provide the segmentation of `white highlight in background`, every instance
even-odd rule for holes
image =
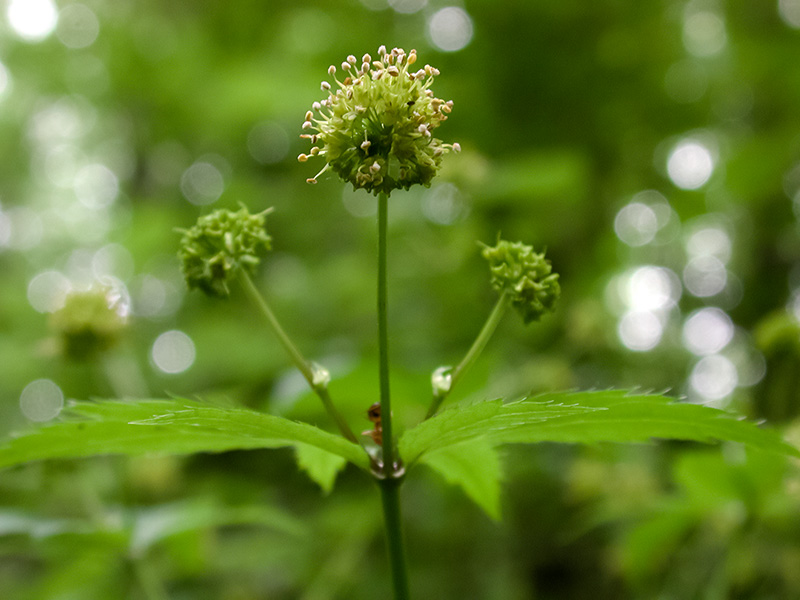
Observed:
[[[173,374],[184,372],[194,363],[196,355],[194,343],[188,335],[178,330],[171,330],[161,334],[155,341],[151,350],[151,357],[155,366],[164,373]]]
[[[695,355],[704,356],[718,353],[730,343],[734,334],[734,325],[729,315],[717,307],[708,307],[696,311],[690,315],[684,324],[682,335],[684,346]]]
[[[712,355],[702,358],[695,366],[689,378],[691,388],[706,400],[720,400],[730,395],[738,385],[738,373],[734,364],[726,357],[719,355]]]
[[[32,42],[41,41],[50,35],[57,25],[58,17],[55,4],[50,0],[10,0],[7,9],[8,22],[17,35],[23,39]]]
[[[631,350],[641,352],[653,349],[661,340],[664,328],[657,315],[649,311],[630,311],[623,316],[618,325],[618,335],[622,343]]]
[[[693,190],[702,187],[710,178],[714,169],[714,161],[710,150],[700,142],[692,139],[686,139],[678,143],[670,153],[667,163],[667,171],[670,178],[677,187],[686,190]]]
[[[50,379],[38,379],[28,384],[21,393],[19,403],[21,411],[26,418],[36,422],[43,422],[51,420],[58,416],[64,405],[64,397],[61,388]]]
[[[446,7],[433,14],[428,22],[428,37],[432,44],[440,50],[448,52],[454,52],[462,49],[468,45],[472,39],[474,30],[472,19],[466,11],[459,7]]]

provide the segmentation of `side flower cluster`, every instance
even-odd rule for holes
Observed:
[[[239,269],[245,269],[252,273],[260,262],[259,253],[271,249],[271,237],[266,231],[266,216],[273,209],[269,209],[257,214],[252,214],[243,206],[238,212],[220,209],[199,218],[196,224],[188,230],[178,230],[183,234],[178,255],[181,262],[181,267],[189,289],[198,288],[211,296],[225,297],[229,295],[229,283]]]
[[[533,247],[522,243],[499,240],[494,247],[484,246],[482,256],[488,261],[491,275],[491,284],[497,291],[509,293],[513,307],[518,310],[526,324],[538,320],[545,312],[553,311],[560,294],[559,275],[552,272],[552,266],[543,253],[536,253]]]
[[[313,109],[306,113],[301,137],[309,139],[313,146],[308,154],[302,154],[297,158],[302,163],[315,156],[322,156],[327,161],[320,173],[306,181],[313,184],[328,167],[357,189],[364,189],[376,195],[382,192],[387,194],[396,189],[406,189],[415,184],[429,185],[440,168],[443,153],[460,150],[459,144],[446,144],[432,135],[452,110],[453,103],[435,97],[430,88],[439,71],[429,65],[415,71],[410,70],[418,58],[414,49],[408,53],[396,47],[389,52],[382,46],[378,49],[379,59],[374,61],[368,53],[360,61],[352,54],[340,65],[345,78],[339,80],[336,66],[330,66],[328,71],[338,90],[325,80],[321,85],[322,91],[328,93],[327,98],[313,104]]]

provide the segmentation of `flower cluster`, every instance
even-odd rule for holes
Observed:
[[[189,288],[198,288],[211,296],[224,297],[229,295],[228,283],[240,268],[252,272],[260,262],[259,253],[271,249],[271,237],[266,231],[266,215],[273,209],[268,209],[252,216],[244,205],[237,213],[222,208],[199,218],[196,224],[188,230],[179,230],[183,235],[178,254],[185,279]]]
[[[495,247],[484,246],[482,255],[489,263],[492,285],[497,291],[509,293],[512,305],[520,312],[525,323],[538,320],[546,311],[552,311],[560,294],[559,275],[552,272],[551,264],[545,257],[544,253],[536,253],[532,247],[519,242],[511,242],[499,240]]]
[[[57,333],[61,351],[64,356],[76,360],[83,360],[91,357],[114,346],[119,340],[128,323],[128,308],[122,297],[118,292],[106,287],[100,287],[82,291],[73,291],[68,294],[63,307],[53,314],[50,321],[51,328]]]
[[[313,109],[306,113],[302,137],[310,140],[313,145],[309,154],[301,154],[298,158],[302,163],[314,156],[323,156],[327,165],[308,183],[316,183],[317,177],[329,168],[356,188],[364,189],[374,194],[389,193],[396,189],[406,189],[415,184],[429,185],[441,166],[444,152],[461,150],[458,144],[445,144],[431,134],[446,119],[454,103],[436,98],[430,88],[439,71],[429,65],[412,72],[411,68],[418,60],[415,49],[409,52],[396,48],[389,52],[382,46],[378,49],[379,59],[374,61],[368,53],[360,61],[352,54],[340,65],[345,77],[340,82],[335,65],[327,70],[338,89],[334,90],[329,82],[323,80],[321,88],[329,97],[313,104]]]

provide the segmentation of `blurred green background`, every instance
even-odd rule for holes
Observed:
[[[329,426],[277,345],[238,295],[223,303],[185,292],[175,254],[181,228],[215,207],[276,208],[268,220],[275,250],[265,259],[258,282],[303,351],[332,370],[332,392],[357,431],[371,428],[364,413],[377,394],[374,199],[325,176],[316,187],[305,183],[322,165],[295,161],[308,147],[299,136],[304,113],[321,94],[327,66],[386,45],[417,49],[420,59],[441,69],[433,90],[456,106],[438,136],[461,145],[433,187],[395,194],[390,201],[390,324],[395,413],[402,427],[421,419],[429,400],[429,372],[460,360],[495,301],[476,240],[492,243],[498,235],[544,247],[561,277],[563,296],[557,313],[528,328],[510,314],[452,401],[509,398],[555,389],[616,387],[662,391],[766,420],[799,438],[800,325],[800,1],[365,0],[272,2],[3,0],[0,31],[0,432],[7,434],[56,417],[62,402],[77,398],[183,395],[232,402]],[[415,470],[404,491],[413,590],[418,598],[560,599],[779,599],[800,597],[800,480],[796,463],[693,445],[661,444],[655,446],[539,447],[507,451],[504,520],[497,524],[430,471]],[[33,465],[0,473],[0,590],[9,599],[385,599],[389,588],[377,496],[369,481],[348,469],[328,498],[296,469],[291,451],[268,451],[179,458],[99,459]],[[69,293],[101,284],[112,288],[128,321],[120,344],[82,361],[65,357],[53,316]]]

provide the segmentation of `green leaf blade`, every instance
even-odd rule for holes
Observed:
[[[78,458],[96,455],[188,454],[199,452],[222,452],[232,450],[295,447],[299,444],[306,444],[349,461],[364,469],[370,468],[368,458],[361,448],[339,436],[326,432],[308,424],[236,407],[218,407],[194,401],[176,399],[158,400],[87,402],[75,403],[67,412],[65,420],[52,423],[8,440],[0,446],[0,469],[23,463],[56,458]]]
[[[501,459],[497,448],[488,440],[484,438],[475,439],[427,453],[421,458],[422,462],[440,474],[448,483],[459,486],[491,519],[499,521],[501,517],[500,503],[502,471]]]
[[[763,429],[730,413],[705,406],[676,401],[662,395],[630,394],[621,390],[554,393],[505,404],[499,401],[448,409],[405,433],[399,444],[405,460],[412,462],[425,453],[460,443],[475,437],[484,436],[495,444],[552,442],[575,443],[618,442],[647,442],[655,438],[687,440],[702,442],[733,441],[767,452],[800,456],[799,450],[785,443],[775,432]]]

